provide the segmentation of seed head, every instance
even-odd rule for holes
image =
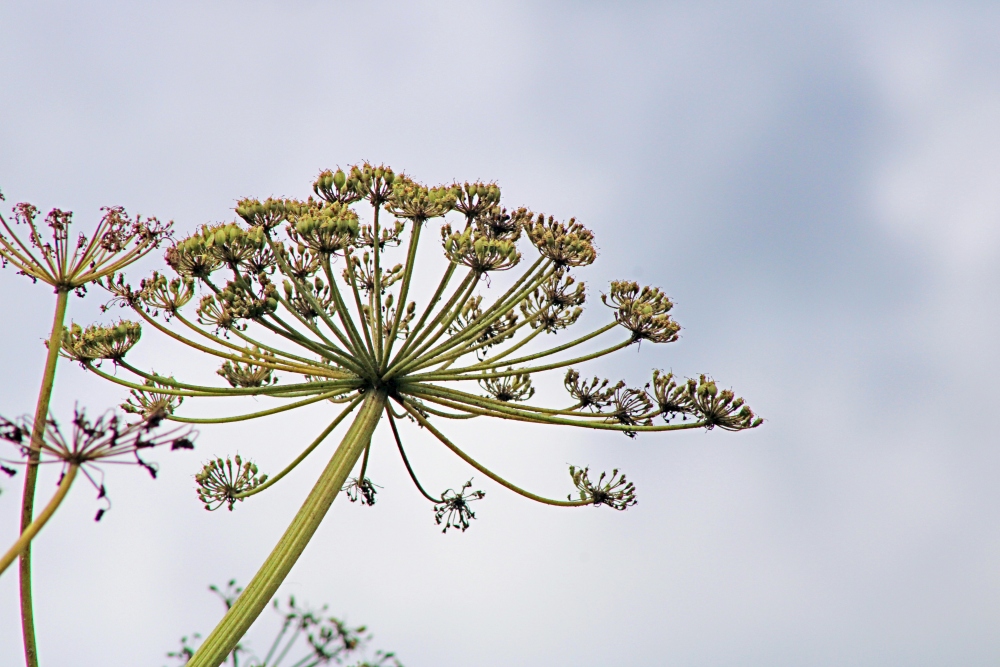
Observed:
[[[638,283],[627,281],[612,281],[610,294],[601,296],[603,303],[618,310],[614,316],[618,322],[632,333],[634,340],[647,339],[657,344],[676,341],[681,327],[668,316],[673,304],[660,289],[646,286],[640,289]]]
[[[206,510],[213,511],[226,504],[231,512],[236,501],[243,501],[237,495],[253,490],[267,480],[267,475],[258,475],[258,467],[249,460],[245,461],[237,454],[233,459],[216,458],[203,465],[202,471],[195,475],[199,498],[204,504]]]
[[[589,479],[589,467],[579,469],[571,465],[569,471],[574,483],[578,490],[580,500],[592,502],[595,506],[606,505],[616,510],[623,511],[637,503],[634,485],[627,481],[624,474],[619,475],[618,469],[614,469],[610,475],[602,472],[596,484]],[[572,495],[567,498],[573,500]]]
[[[698,381],[687,379],[686,392],[691,407],[706,423],[706,427],[710,429],[716,426],[729,431],[737,431],[757,427],[763,422],[762,418],[756,417],[750,407],[746,405],[743,399],[738,397],[730,390],[719,390],[714,380],[702,374]]]
[[[82,363],[100,359],[120,361],[124,356],[141,338],[141,327],[138,323],[126,320],[121,320],[117,323],[109,326],[91,325],[85,329],[74,323],[64,330],[61,344],[63,352],[70,358]]]
[[[428,188],[412,180],[403,174],[399,174],[395,178],[392,187],[392,193],[388,203],[389,210],[398,217],[421,222],[433,218],[442,216],[454,208],[458,194],[458,188],[454,186],[450,187],[442,187]]]
[[[551,215],[546,219],[544,215],[540,215],[525,228],[529,239],[542,255],[561,267],[585,266],[591,264],[596,259],[597,253],[593,245],[594,236],[592,232],[571,218],[568,223],[557,222]]]
[[[497,400],[505,402],[518,401],[526,401],[534,395],[535,391],[532,386],[529,374],[516,374],[503,377],[488,378],[479,381],[480,386],[487,391],[489,395]],[[514,369],[508,368],[508,372]]]
[[[225,361],[217,373],[228,381],[232,387],[260,387],[270,385],[278,382],[278,378],[274,375],[271,367],[261,365],[257,362],[274,363],[275,358],[273,354],[266,351],[262,351],[255,347],[252,351],[243,351],[242,356],[248,361],[242,362]]]
[[[509,269],[517,265],[521,258],[514,242],[509,240],[492,238],[483,234],[473,227],[466,228],[463,232],[453,232],[449,223],[442,226],[441,232],[445,255],[453,262],[467,266],[481,275],[493,271],[501,271]]]
[[[579,372],[569,368],[564,379],[564,385],[569,393],[577,402],[577,407],[581,409],[585,408],[597,412],[610,405],[615,392],[624,387],[625,383],[620,381],[614,385],[609,386],[610,380],[595,377],[589,381],[581,381]]]
[[[161,418],[174,413],[183,401],[183,397],[177,395],[162,393],[154,390],[158,388],[170,388],[169,384],[157,382],[152,380],[147,380],[143,383],[151,389],[143,391],[132,389],[130,393],[130,398],[120,405],[121,409],[128,413],[137,415],[144,419]]]
[[[629,426],[638,425],[650,425],[653,412],[653,407],[646,391],[642,389],[628,388],[622,385],[615,388],[614,392],[610,399],[610,408],[608,421]],[[628,437],[635,438],[636,432],[632,430],[625,430],[624,432]]]
[[[457,200],[454,208],[464,214],[466,218],[470,221],[497,205],[500,199],[500,188],[494,183],[475,182],[471,184],[467,182],[460,186],[453,186],[457,192]]]

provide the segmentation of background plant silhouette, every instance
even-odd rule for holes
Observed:
[[[282,605],[277,597],[272,602],[273,609],[283,620],[275,636],[261,658],[244,643],[238,643],[223,663],[235,667],[314,667],[326,664],[348,664],[352,667],[403,667],[394,653],[377,650],[368,658],[364,657],[372,636],[364,625],[353,627],[341,619],[326,615],[328,605],[312,609],[297,602],[291,594]],[[201,639],[201,634],[194,633],[181,638],[179,648],[167,653],[167,657],[175,659],[186,666],[193,656]],[[209,588],[229,610],[243,589],[232,578],[223,588],[212,584]]]

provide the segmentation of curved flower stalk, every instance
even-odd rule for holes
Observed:
[[[199,479],[201,496],[211,510],[265,491],[298,465],[349,415],[353,421],[285,535],[225,618],[192,658],[191,666],[217,666],[232,649],[275,592],[339,493],[372,505],[376,486],[365,476],[374,431],[384,415],[407,470],[421,494],[433,505],[437,524],[466,530],[474,516],[469,504],[484,497],[469,484],[437,494],[427,493],[407,458],[396,420],[409,419],[486,477],[527,498],[554,506],[608,505],[620,510],[634,503],[634,488],[615,472],[592,483],[585,468],[570,471],[580,499],[554,500],[521,488],[465,453],[440,430],[446,421],[488,417],[539,424],[613,431],[630,435],[716,426],[754,427],[760,420],[732,416],[744,403],[682,384],[680,397],[660,400],[661,376],[639,389],[598,379],[582,381],[576,367],[645,341],[662,344],[676,340],[680,328],[670,314],[673,304],[659,289],[614,281],[602,299],[614,317],[606,325],[546,347],[542,339],[565,334],[578,323],[588,293],[572,272],[595,261],[594,234],[575,220],[564,222],[520,208],[509,210],[500,206],[500,187],[491,183],[468,183],[429,188],[384,166],[366,164],[320,173],[309,199],[242,200],[236,207],[238,222],[203,227],[167,251],[167,262],[178,276],[169,279],[156,274],[133,289],[121,276],[106,283],[116,303],[132,309],[145,325],[214,359],[229,387],[183,382],[134,367],[119,355],[113,362],[135,378],[112,374],[81,358],[84,367],[135,392],[190,398],[220,398],[252,395],[273,401],[274,406],[253,413],[198,419],[173,414],[167,418],[190,423],[219,423],[257,418],[324,401],[337,403],[327,428],[279,472],[266,478],[244,456],[232,470],[218,458]],[[433,219],[452,215],[440,227],[440,277],[434,290],[422,295],[410,294],[415,277],[436,270],[416,251]],[[553,374],[562,379],[570,395],[567,407],[534,404],[534,381]],[[681,414],[681,423],[658,423],[653,418]],[[360,460],[360,474],[347,479]]]
[[[61,346],[69,294],[83,295],[90,284],[121,270],[158,247],[168,237],[172,223],[161,223],[155,218],[130,217],[122,207],[107,207],[95,230],[89,235],[71,236],[72,212],[53,209],[40,221],[38,208],[28,203],[20,203],[13,207],[13,224],[0,213],[0,265],[11,265],[34,282],[41,282],[51,286],[57,296],[47,355],[36,403],[30,444],[22,498],[20,529],[24,532],[33,522],[38,459]],[[31,588],[31,547],[22,550],[20,561],[20,593],[23,640],[27,667],[37,667],[37,658]],[[18,226],[24,231],[19,236]]]
[[[341,619],[327,615],[328,605],[313,610],[303,605],[290,595],[281,603],[277,597],[273,601],[272,608],[281,618],[281,625],[262,658],[255,654],[248,645],[238,644],[222,663],[226,665],[250,667],[315,667],[328,664],[339,665],[350,659],[352,667],[403,667],[395,653],[377,650],[366,659],[354,662],[365,655],[367,646],[373,637],[365,626],[353,627]],[[166,653],[167,657],[179,660],[181,665],[188,665],[202,636],[194,633],[181,638],[179,649]],[[229,610],[243,590],[233,578],[223,587],[212,585],[208,587]]]
[[[131,464],[144,468],[154,479],[158,473],[156,465],[143,459],[141,454],[144,450],[169,445],[171,450],[193,449],[193,434],[190,428],[180,427],[153,433],[162,422],[162,414],[155,414],[128,425],[113,413],[108,413],[93,421],[88,419],[82,409],[74,412],[70,435],[64,434],[53,418],[45,422],[39,456],[34,465],[53,463],[63,466],[58,489],[46,506],[0,559],[0,575],[23,552],[56,511],[69,491],[78,473],[82,473],[98,493],[98,498],[109,503],[100,464]],[[25,460],[30,456],[34,426],[31,419],[25,418],[19,424],[0,417],[0,439],[14,445]],[[23,460],[0,459],[9,464],[25,463]],[[100,520],[107,508],[98,509],[95,520]]]

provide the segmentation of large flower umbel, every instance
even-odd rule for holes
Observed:
[[[276,403],[254,413],[198,419],[173,414],[167,418],[189,423],[235,421],[272,415],[314,404],[337,404],[328,427],[281,470],[262,482],[219,499],[226,503],[265,491],[303,462],[341,421],[354,414],[342,442],[285,537],[219,629],[208,638],[191,665],[207,665],[238,639],[260,603],[272,594],[340,490],[365,499],[367,460],[375,429],[383,419],[388,421],[403,461],[422,495],[435,506],[438,521],[464,530],[473,516],[467,505],[480,492],[427,493],[405,454],[397,420],[412,421],[483,475],[526,498],[557,506],[607,505],[624,510],[634,497],[631,485],[619,489],[617,473],[594,484],[573,473],[580,500],[556,500],[524,490],[466,453],[441,430],[447,421],[492,418],[542,425],[584,428],[630,435],[717,426],[736,429],[756,426],[739,401],[739,419],[732,416],[737,400],[711,402],[696,387],[679,401],[662,401],[655,388],[584,379],[575,368],[645,341],[664,344],[676,340],[680,328],[671,315],[673,304],[661,290],[625,281],[613,282],[602,299],[611,310],[608,324],[579,335],[568,334],[579,325],[588,290],[575,274],[597,258],[593,233],[579,222],[501,206],[501,189],[494,183],[467,183],[428,187],[387,167],[368,163],[321,173],[308,199],[240,200],[234,222],[203,227],[168,249],[167,261],[177,277],[153,276],[134,289],[121,278],[106,282],[117,303],[131,308],[148,326],[211,357],[228,384],[211,386],[177,380],[132,366],[121,356],[106,355],[136,379],[106,371],[84,358],[86,368],[135,391],[190,398],[263,397]],[[554,405],[539,404],[534,388],[550,375],[571,392],[568,401]],[[418,247],[428,239],[440,249],[438,280],[424,280],[436,268]],[[444,219],[437,234],[424,230],[436,219]],[[653,418],[680,415],[686,419],[666,424]],[[434,285],[425,293],[415,294],[416,285]],[[344,487],[360,460],[362,470]],[[566,342],[543,344],[552,335]]]

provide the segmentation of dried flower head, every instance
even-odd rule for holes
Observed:
[[[253,490],[267,481],[267,475],[258,475],[258,467],[249,460],[245,461],[237,454],[233,460],[218,458],[204,464],[202,471],[195,475],[199,499],[204,503],[206,510],[213,511],[226,504],[231,512],[236,501],[243,501],[241,495]]]
[[[450,528],[458,528],[463,532],[470,527],[470,521],[476,518],[468,503],[481,499],[485,496],[485,492],[480,490],[469,492],[468,490],[471,486],[471,480],[463,485],[459,491],[449,489],[442,493],[439,501],[434,504],[435,522],[439,525],[444,524],[443,533]]]
[[[634,485],[627,481],[624,474],[619,475],[618,469],[614,469],[610,475],[602,472],[596,484],[589,479],[589,467],[579,469],[571,465],[569,471],[574,483],[578,490],[580,500],[589,502],[595,505],[606,505],[616,510],[622,511],[637,503]],[[572,495],[567,498],[572,499]]]
[[[352,503],[360,501],[362,505],[371,506],[376,503],[377,487],[369,478],[365,477],[362,481],[357,478],[350,478],[347,484],[341,489]]]
[[[678,384],[672,372],[664,374],[658,370],[654,370],[652,384],[654,397],[660,414],[666,422],[670,422],[675,416],[679,415],[684,419],[692,412],[692,408],[686,383]]]
[[[525,224],[532,222],[533,214],[525,208],[520,208],[510,213],[504,208],[494,206],[482,212],[475,218],[474,223],[478,231],[487,237],[515,242],[520,238]]]
[[[171,450],[193,449],[194,433],[190,427],[177,427],[157,432],[164,415],[152,415],[136,422],[126,423],[116,414],[110,411],[93,421],[87,418],[84,410],[76,408],[70,433],[65,435],[55,419],[47,419],[40,444],[40,463],[52,462],[79,468],[99,493],[98,498],[107,498],[100,464],[131,464],[141,466],[155,479],[158,469],[156,465],[143,459],[139,453],[145,450],[168,445]],[[28,457],[33,421],[27,417],[15,422],[0,417],[0,438],[17,446],[22,456]],[[6,458],[8,464],[17,464],[22,462]],[[98,521],[105,511],[101,509],[97,516]]]

